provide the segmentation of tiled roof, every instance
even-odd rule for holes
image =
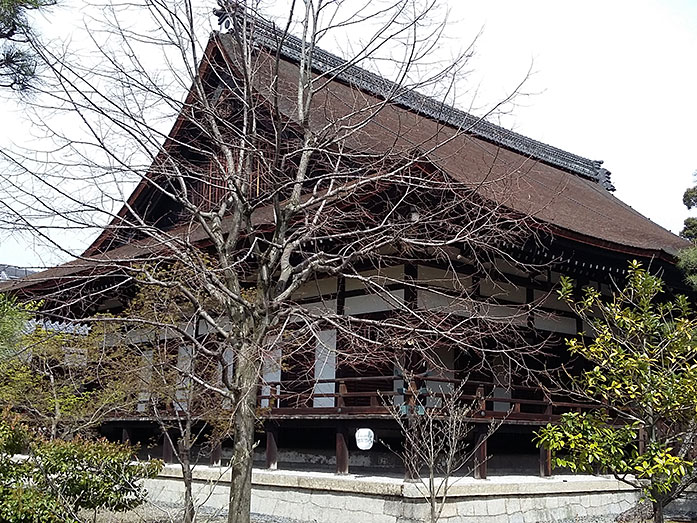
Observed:
[[[398,104],[388,104],[369,116],[362,129],[346,137],[347,148],[372,154],[408,154],[416,144],[425,146],[427,160],[456,180],[475,188],[493,201],[551,226],[551,232],[555,235],[629,257],[660,257],[669,260],[690,243],[652,222],[613,195],[607,172],[595,162],[538,142],[476,118],[417,93],[404,91]],[[341,81],[334,81],[334,63],[344,67],[345,63],[331,54],[318,51],[316,58],[328,72],[328,81],[320,93],[310,123],[322,128],[354,112],[362,116],[365,107],[373,107],[380,96],[371,94],[381,89],[392,96],[395,86],[376,75],[352,66],[336,75]],[[0,292],[16,292],[41,286],[56,287],[68,279],[88,281],[96,276],[120,275],[122,265],[144,259],[166,249],[164,244],[144,239],[100,252],[95,251],[85,257],[19,280],[0,282]],[[279,109],[290,121],[296,113],[298,67],[297,62],[298,39],[290,38],[280,64],[272,64],[273,58],[267,53],[267,62],[259,64],[253,87],[260,96],[268,96],[273,74],[278,75]],[[197,225],[186,224],[168,232],[174,237],[181,235],[193,243],[205,240],[207,234]],[[215,35],[209,43],[208,53],[216,49],[232,57],[235,51],[230,34],[218,39]],[[272,224],[274,220],[273,205],[256,209],[252,219],[254,224]],[[463,122],[473,122],[474,132],[466,128],[464,123],[442,126],[441,112]],[[268,41],[262,44],[272,48],[279,33],[270,25],[264,33]],[[371,87],[366,96],[355,97],[359,77]],[[132,198],[148,196],[136,190]],[[223,221],[223,230],[228,226],[227,217]],[[427,116],[427,110],[435,113],[433,117]],[[464,127],[468,133],[459,132]]]
[[[10,265],[0,265],[0,281],[5,281],[13,279],[23,278],[34,272],[30,270],[23,268]]]
[[[602,166],[602,161],[588,159],[527,137],[489,122],[483,119],[397,84],[380,76],[348,62],[322,49],[315,46],[312,57],[313,68],[318,72],[405,107],[420,114],[465,131],[490,142],[571,172],[596,182],[609,191],[615,191],[610,179],[610,172]],[[280,52],[286,58],[297,62],[301,60],[302,40],[279,29],[271,22],[255,17],[253,35],[256,44],[276,52],[281,45]],[[222,31],[229,31],[234,27],[229,13],[235,9],[233,8],[215,10]]]
[[[428,162],[457,182],[464,184],[495,203],[551,226],[554,234],[634,256],[640,256],[663,252],[672,257],[689,243],[644,217],[612,194],[606,172],[597,163],[521,136],[485,122],[479,123],[498,140],[484,138],[459,126],[443,124],[442,120],[398,103],[380,104],[382,98],[339,78],[338,71],[331,69],[325,76],[325,81],[315,93],[315,102],[310,109],[309,126],[321,132],[328,130],[342,132],[342,125],[356,126],[342,138],[347,149],[369,155],[402,157],[417,151]],[[254,90],[261,96],[273,101],[282,115],[291,121],[297,116],[297,91],[299,68],[297,59],[285,56],[292,51],[286,51],[277,63],[272,52],[260,53],[252,81]],[[232,64],[238,59],[233,34],[220,34],[215,37],[220,49]],[[444,105],[412,92],[412,102],[446,111]],[[353,69],[371,80],[374,88],[389,89],[390,83],[360,69]],[[264,32],[270,41],[262,45],[270,46],[279,33],[269,25]],[[450,108],[451,114],[466,118],[466,113]],[[505,141],[516,142],[516,147],[499,145]],[[297,38],[293,40],[285,49],[297,44]]]
[[[80,335],[84,336],[90,333],[91,328],[88,324],[65,321],[53,321],[46,319],[38,319],[34,318],[27,321],[23,330],[25,334],[29,334],[40,328],[44,329],[46,331],[56,333]]]

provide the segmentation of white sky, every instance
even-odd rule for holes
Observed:
[[[683,190],[693,183],[692,173],[697,167],[697,4],[694,0],[587,0],[583,2],[564,2],[557,0],[449,0],[451,26],[448,30],[452,47],[465,46],[482,27],[484,32],[477,43],[466,98],[459,103],[467,109],[476,90],[475,106],[485,106],[499,99],[516,86],[532,66],[533,74],[522,90],[530,95],[518,98],[512,114],[502,116],[501,123],[531,137],[591,159],[603,159],[617,189],[616,195],[652,220],[677,233],[688,213],[681,201]],[[0,236],[0,262],[26,266],[43,266],[65,260],[66,254],[48,251],[30,238]],[[26,144],[32,135],[15,104],[0,100],[0,147],[9,148],[13,142]],[[79,38],[78,31],[69,27],[80,24],[78,9],[57,8],[42,24],[42,31],[51,37]]]

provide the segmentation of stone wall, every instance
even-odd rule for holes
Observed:
[[[449,499],[442,513],[441,521],[455,523],[495,523],[590,522],[597,523],[614,521],[614,516],[633,505],[638,499],[638,493],[624,484],[613,479],[588,476],[558,476],[550,478],[507,476],[481,480],[461,477],[449,490]],[[318,523],[414,523],[428,520],[429,505],[424,499],[424,489],[419,483],[409,483],[397,478],[357,476],[337,476],[331,473],[254,470],[252,510],[256,513]],[[206,507],[206,512],[224,513],[227,507],[229,473],[219,467],[197,467],[195,496],[198,505]],[[166,466],[161,476],[146,483],[152,501],[170,504],[181,503],[183,489],[179,466]]]

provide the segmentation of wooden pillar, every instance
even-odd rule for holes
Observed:
[[[166,432],[163,435],[163,439],[162,458],[165,463],[173,463],[173,451],[172,444],[170,438]]]
[[[488,428],[488,424],[476,424],[474,433],[475,443],[474,468],[474,479],[487,479],[487,450]]]
[[[482,417],[486,416],[486,400],[483,386],[479,385],[476,390],[476,400],[478,411],[478,415]]]
[[[218,441],[212,446],[210,456],[210,465],[216,466],[221,464],[222,460],[222,442]]]
[[[418,265],[411,263],[405,264],[404,277],[405,282],[404,295],[404,299],[407,305],[412,308],[417,308],[418,296],[415,285],[418,280]]]
[[[336,433],[336,474],[345,475],[349,473],[349,455],[347,437],[347,432],[345,427],[338,427]]]
[[[276,470],[278,461],[278,450],[277,445],[278,427],[269,423],[267,423],[265,427],[266,439],[266,450],[265,452],[266,468],[272,470]]]
[[[645,429],[642,425],[639,429],[638,434],[638,451],[640,455],[645,453],[646,447],[646,431]]]
[[[344,400],[345,396],[348,392],[346,384],[344,380],[339,380],[338,395],[336,405],[339,409],[345,406],[345,402]]]
[[[550,420],[553,415],[554,411],[554,407],[551,396],[549,392],[545,390],[544,393],[544,400],[546,403],[544,413],[545,419]]]
[[[540,447],[539,471],[540,477],[550,477],[552,474],[552,467],[551,450]]]
[[[535,315],[533,311],[533,305],[535,300],[534,291],[536,283],[535,282],[534,275],[530,274],[528,278],[528,283],[526,289],[526,305],[528,306],[527,325],[529,328],[534,329],[535,321]]]

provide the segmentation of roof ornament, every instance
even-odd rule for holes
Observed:
[[[608,170],[602,167],[603,161],[601,160],[593,160],[592,163],[594,168],[596,181],[600,185],[608,191],[612,192],[616,190],[615,186],[612,184],[610,176],[611,172]]]
[[[218,18],[219,30],[226,33],[232,30],[234,26],[233,17],[241,12],[244,12],[244,6],[233,0],[217,0],[219,8],[213,10],[213,14]]]
[[[601,186],[602,186],[607,190],[611,192],[615,191],[616,189],[612,183],[610,177],[610,171],[604,168],[600,168],[598,171],[598,180]]]

